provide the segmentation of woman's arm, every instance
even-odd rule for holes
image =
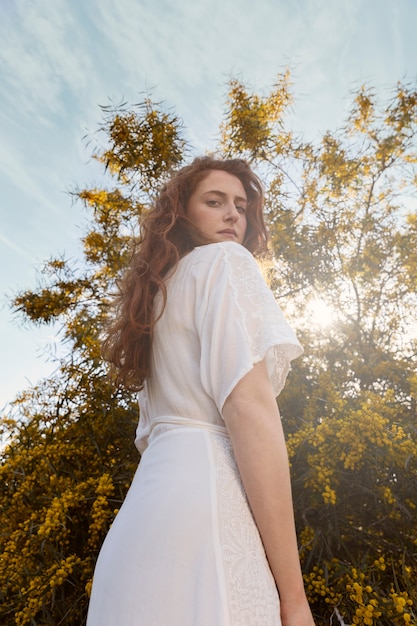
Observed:
[[[260,533],[269,563],[279,591],[283,626],[315,626],[305,595],[296,539],[287,451],[278,409],[264,362],[260,362],[238,383],[224,404],[223,415],[232,443],[236,459],[251,509]]]

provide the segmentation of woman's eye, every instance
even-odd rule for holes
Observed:
[[[246,207],[244,206],[236,206],[236,208],[238,212],[243,214],[246,213]]]
[[[218,200],[208,200],[207,202],[208,206],[212,206],[212,207],[216,206],[220,206],[218,205],[220,204]]]

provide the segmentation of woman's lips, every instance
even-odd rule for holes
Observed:
[[[236,231],[232,229],[225,229],[217,232],[219,232],[219,234],[223,234],[232,236],[236,237],[237,235]]]

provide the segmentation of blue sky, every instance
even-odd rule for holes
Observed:
[[[2,0],[0,7],[0,223],[0,409],[19,392],[54,370],[55,365],[45,354],[48,345],[54,345],[56,329],[38,329],[23,325],[8,309],[9,298],[20,289],[34,288],[42,261],[64,254],[76,260],[81,255],[79,240],[88,215],[68,194],[77,187],[94,186],[102,181],[101,171],[92,160],[83,136],[95,130],[100,120],[99,105],[124,99],[136,103],[145,92],[175,108],[187,128],[187,135],[197,154],[213,147],[230,76],[240,78],[255,89],[266,92],[278,73],[289,66],[292,72],[295,98],[291,126],[312,138],[341,124],[349,107],[351,91],[363,83],[372,84],[385,98],[399,80],[415,81],[417,77],[417,1],[411,0],[29,0]]]

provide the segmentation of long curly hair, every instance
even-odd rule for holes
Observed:
[[[239,159],[221,160],[206,156],[197,158],[189,165],[179,170],[162,188],[153,206],[140,222],[140,235],[135,243],[134,250],[130,263],[118,284],[114,314],[106,329],[101,354],[110,364],[117,383],[133,391],[140,390],[149,374],[152,339],[155,324],[162,314],[166,301],[165,278],[170,269],[174,269],[180,259],[198,245],[210,244],[187,217],[188,202],[200,182],[204,180],[212,170],[222,170],[239,178],[246,192],[248,201],[247,218],[247,227],[243,244],[253,254],[266,252],[268,242],[268,235],[263,216],[263,186],[246,161]],[[163,306],[157,318],[154,311],[154,300],[158,290],[163,294]]]

